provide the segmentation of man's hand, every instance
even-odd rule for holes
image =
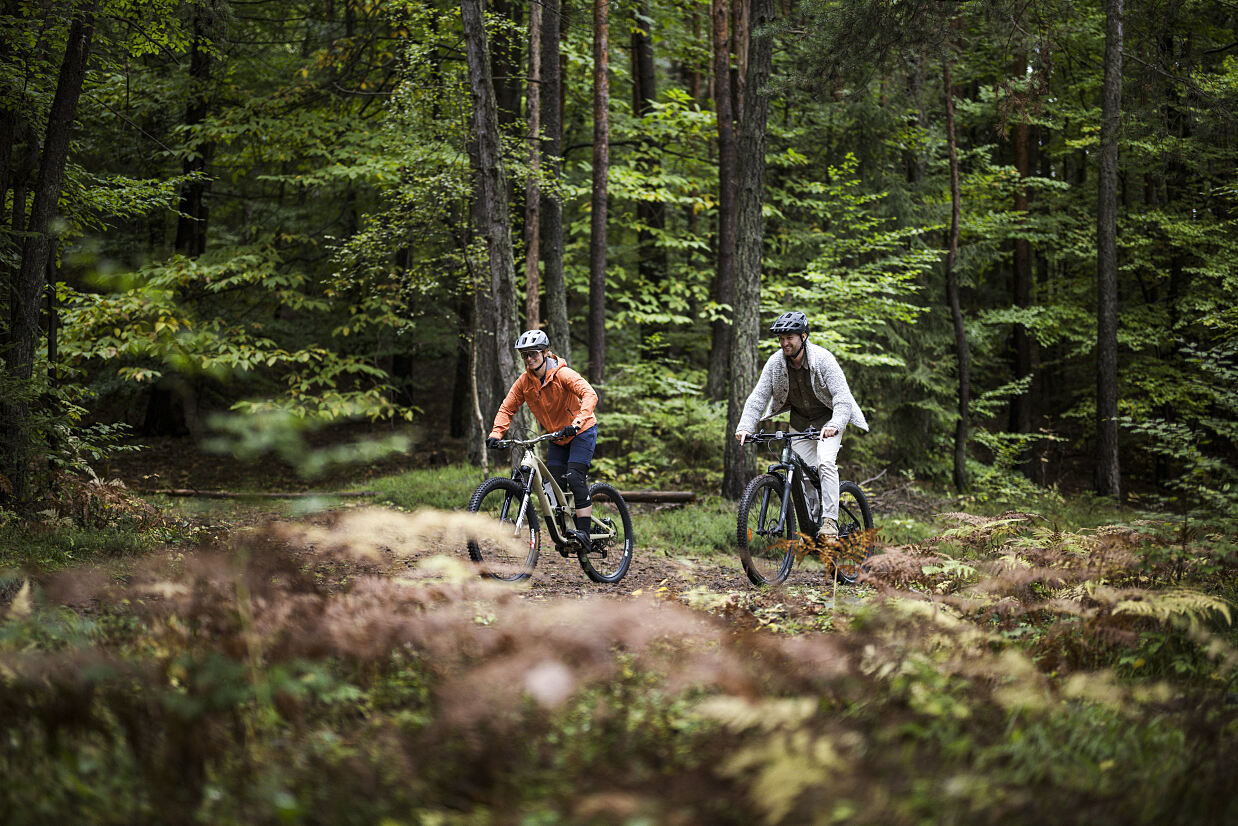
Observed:
[[[745,431],[739,431],[735,433],[736,439],[741,445],[745,443],[751,434]]]
[[[836,435],[839,433],[839,429],[829,426],[822,428],[818,440],[823,441]]]
[[[501,441],[498,437],[490,436],[486,440],[486,444],[488,448],[497,450],[501,448]]]
[[[579,431],[578,427],[573,424],[569,424],[562,429],[561,433],[562,437],[571,437],[576,435]]]

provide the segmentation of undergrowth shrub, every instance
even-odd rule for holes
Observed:
[[[420,508],[433,508],[441,510],[455,510],[464,508],[476,487],[484,480],[481,468],[467,465],[449,465],[436,468],[410,470],[400,474],[366,481],[364,487],[377,493],[376,499],[379,503],[392,505],[405,510]],[[506,475],[511,469],[501,461],[491,467],[491,475]],[[493,453],[494,457],[501,459],[500,453]]]
[[[880,592],[830,634],[766,634],[744,601],[694,592],[694,610],[669,593],[664,599],[522,599],[522,591],[478,579],[471,566],[432,554],[480,526],[462,514],[351,511],[239,533],[232,543],[189,556],[148,556],[125,581],[78,571],[44,578],[5,608],[0,625],[0,771],[22,782],[0,784],[0,805],[12,823],[201,821],[227,823],[857,823],[1224,822],[1238,816],[1228,774],[1238,751],[1238,710],[1227,700],[1237,658],[1223,603],[1200,592],[1155,590],[1137,552],[1147,535],[1129,528],[1077,535],[1047,529],[1029,514],[958,521],[965,529],[897,552],[920,562],[920,591],[897,590],[878,568],[867,575]],[[1119,633],[1179,629],[1215,667],[1207,680],[1119,679],[1108,665],[1131,645]],[[1067,626],[1097,656],[1067,662]],[[961,557],[977,574],[963,579],[930,568]]]
[[[678,487],[689,490],[712,491],[720,488],[726,425],[725,405],[708,401],[703,395],[704,371],[679,368],[672,364],[627,364],[608,368],[609,380],[602,388],[604,405],[597,451],[594,462],[598,476],[625,486],[656,488]]]
[[[655,509],[640,513],[639,543],[642,548],[674,555],[697,553],[733,553],[735,545],[736,517],[735,503],[718,497],[706,497],[689,505]]]

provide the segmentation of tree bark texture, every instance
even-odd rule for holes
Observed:
[[[720,305],[733,306],[735,287],[735,245],[738,151],[732,115],[730,62],[731,44],[729,33],[730,0],[713,0],[712,13],[714,64],[714,94],[719,146],[719,184],[716,268],[711,291],[713,300]],[[719,402],[726,398],[730,364],[731,320],[722,317],[711,324],[711,347],[706,392],[708,398]]]
[[[947,57],[943,65],[943,81],[945,97],[947,142],[950,175],[951,215],[945,271],[947,300],[954,329],[958,380],[958,419],[956,423],[953,453],[953,482],[958,491],[968,490],[969,483],[966,465],[966,450],[969,421],[970,363],[968,343],[961,306],[959,281],[955,267],[957,261],[961,210],[960,199],[959,166],[956,141],[955,115],[951,74],[951,58]]]
[[[1121,99],[1124,0],[1106,0],[1106,38],[1099,159],[1097,236],[1097,444],[1095,484],[1098,493],[1120,500],[1121,491],[1118,443],[1117,360],[1118,290],[1118,268],[1116,234],[1118,186],[1118,163]]]
[[[768,28],[773,12],[773,0],[751,0],[751,32],[747,65],[745,114],[740,126],[739,147],[740,168],[738,176],[735,309],[733,317],[728,402],[727,435],[735,433],[747,396],[758,378],[757,343],[759,332],[759,306],[764,224],[762,216],[769,82],[772,63],[772,35]],[[728,437],[724,461],[723,495],[737,500],[747,483],[755,474],[753,453]]]
[[[570,358],[570,339],[564,273],[564,239],[562,223],[561,179],[562,173],[562,78],[560,70],[560,0],[545,0],[543,7],[541,58],[542,95],[541,100],[544,135],[542,164],[551,183],[551,189],[542,194],[540,239],[542,249],[545,303],[547,318],[546,330],[553,348]]]
[[[479,229],[487,248],[488,271],[481,283],[487,300],[494,303],[494,326],[485,331],[490,339],[488,357],[495,360],[501,382],[499,389],[503,393],[519,374],[513,348],[516,320],[515,274],[509,220],[507,177],[501,154],[499,127],[482,15],[482,0],[461,0],[468,64],[470,91],[473,108],[473,123],[476,139],[475,168],[478,190],[476,215]]]
[[[39,314],[47,281],[46,274],[54,243],[50,230],[57,209],[70,148],[72,124],[75,119],[90,56],[97,0],[92,0],[75,9],[66,43],[66,48],[50,110],[39,172],[22,250],[21,264],[10,290],[10,346],[5,355],[8,377],[24,382],[31,380],[36,349],[39,339]],[[0,411],[6,426],[2,471],[11,484],[14,501],[26,503],[30,494],[27,468],[30,452],[30,407],[28,401],[19,398],[6,401]]]
[[[539,271],[540,248],[540,187],[539,183],[541,150],[541,122],[540,118],[541,84],[541,52],[542,2],[530,3],[529,26],[528,88],[526,101],[529,147],[528,157],[529,175],[526,187],[525,221],[526,329],[537,329],[540,325]]]
[[[605,294],[607,259],[608,180],[609,160],[609,88],[608,76],[609,60],[609,0],[594,0],[594,97],[593,168],[591,212],[589,316],[589,380],[596,386],[604,382],[606,350],[605,312]]]

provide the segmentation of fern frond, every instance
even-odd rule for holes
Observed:
[[[1227,624],[1232,624],[1230,604],[1222,598],[1189,589],[1174,589],[1160,592],[1146,592],[1138,598],[1124,599],[1113,608],[1113,614],[1123,613],[1153,618],[1162,623],[1177,617],[1185,618],[1193,628],[1215,614],[1223,616]]]

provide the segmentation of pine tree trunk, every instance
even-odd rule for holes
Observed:
[[[738,151],[732,115],[730,58],[731,44],[729,33],[729,0],[713,0],[712,10],[714,55],[714,94],[719,146],[719,188],[716,268],[710,295],[717,304],[732,306],[735,299],[735,248]],[[727,377],[730,367],[731,321],[720,318],[711,324],[711,346],[706,388],[707,397],[717,402],[727,398]]]
[[[540,248],[540,189],[538,178],[540,173],[541,143],[540,130],[541,72],[542,2],[530,4],[529,28],[528,88],[526,101],[529,147],[528,157],[529,176],[526,186],[526,199],[524,229],[526,258],[525,263],[526,289],[526,329],[537,329],[540,325],[539,270]]]
[[[542,249],[545,303],[547,318],[546,330],[553,347],[565,356],[570,356],[571,347],[564,275],[564,244],[561,197],[557,185],[562,175],[562,78],[560,68],[560,39],[561,7],[560,0],[545,0],[543,7],[541,54],[542,95],[541,100],[544,135],[542,165],[556,188],[542,195],[540,241]]]
[[[1106,0],[1106,38],[1099,159],[1097,235],[1098,243],[1097,276],[1097,445],[1095,483],[1098,494],[1121,499],[1118,441],[1118,416],[1117,389],[1118,265],[1116,240],[1119,136],[1121,107],[1123,28],[1123,0]]]
[[[596,386],[604,382],[606,352],[605,309],[605,292],[607,256],[608,182],[609,158],[609,84],[608,80],[609,32],[608,14],[609,0],[594,0],[594,98],[593,171],[591,211],[589,319],[589,379]]]
[[[735,433],[747,397],[758,378],[757,343],[759,332],[759,307],[764,225],[762,215],[768,106],[768,86],[772,63],[772,37],[767,28],[773,13],[773,0],[752,0],[750,18],[755,34],[750,38],[747,65],[745,114],[740,126],[737,219],[735,309],[733,318],[728,401],[727,435]],[[727,438],[724,460],[723,495],[736,500],[755,473],[752,450],[746,450],[732,438]]]
[[[5,357],[9,377],[24,382],[32,378],[34,358],[40,335],[39,315],[47,279],[46,274],[54,243],[50,230],[57,208],[70,148],[72,124],[75,119],[90,56],[97,0],[91,0],[75,10],[68,34],[65,53],[49,115],[41,162],[23,248],[20,267],[10,293],[11,341]],[[0,416],[7,424],[0,471],[10,481],[14,501],[28,503],[30,489],[27,469],[30,453],[30,407],[27,400],[7,400],[0,409]]]
[[[958,491],[966,491],[969,485],[966,463],[966,449],[969,422],[970,364],[968,344],[961,306],[960,289],[955,265],[957,261],[961,209],[960,200],[959,165],[957,155],[953,92],[951,76],[951,58],[947,57],[943,67],[943,81],[945,94],[947,142],[950,174],[951,220],[945,269],[947,299],[954,329],[958,378],[958,419],[956,425],[953,454],[953,482]]]

